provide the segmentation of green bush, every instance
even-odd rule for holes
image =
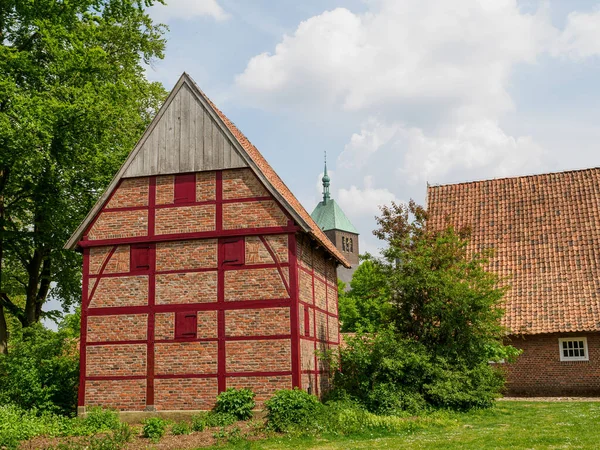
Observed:
[[[207,414],[205,418],[205,423],[204,421],[206,427],[221,427],[230,425],[236,422],[237,418],[231,413],[217,412],[212,411]]]
[[[473,363],[469,365],[456,361],[450,363],[446,358],[434,354],[418,342],[410,339],[402,339],[390,328],[379,331],[376,335],[360,335],[346,340],[347,346],[340,350],[342,370],[334,375],[334,390],[329,395],[330,399],[351,399],[361,404],[369,411],[382,415],[406,416],[420,414],[431,408],[444,408],[456,410],[464,410],[475,407],[490,407],[503,384],[503,378],[497,369],[483,361]]]
[[[244,388],[240,389],[232,388],[228,388],[226,391],[222,392],[217,396],[216,403],[214,410],[221,413],[228,413],[234,415],[239,420],[249,420],[252,416],[252,411],[256,405],[254,400],[255,394],[252,390]]]
[[[118,412],[112,409],[105,409],[98,407],[88,408],[85,418],[83,420],[84,425],[90,434],[112,430],[115,430],[119,428],[121,424]]]
[[[206,426],[206,413],[200,413],[202,414],[197,414],[193,416],[192,417],[192,430],[196,432],[203,432]]]
[[[161,418],[157,417],[152,417],[145,419],[142,423],[142,433],[144,437],[149,439],[156,444],[165,434],[168,423],[167,421]]]
[[[187,435],[191,433],[191,431],[190,424],[186,422],[180,422],[173,424],[171,428],[171,433],[174,435]]]
[[[314,423],[317,416],[322,410],[323,406],[316,397],[296,388],[292,390],[279,390],[270,399],[265,402],[265,407],[267,411],[268,427],[276,431],[289,431],[293,429],[299,429],[311,427]]]
[[[79,358],[76,341],[72,336],[72,332],[63,329],[57,332],[45,328],[41,325],[37,324],[13,333],[9,342],[9,351],[7,355],[0,354],[0,404],[13,404],[25,410],[35,409],[39,413],[55,413],[73,416],[76,410],[79,375]]]

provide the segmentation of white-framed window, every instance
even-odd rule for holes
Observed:
[[[586,337],[574,337],[572,338],[559,338],[559,343],[560,361],[588,361],[589,359],[587,341]]]

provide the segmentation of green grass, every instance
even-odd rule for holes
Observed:
[[[436,420],[425,418],[412,419],[414,424],[405,431],[394,435],[386,434],[365,433],[353,436],[281,437],[252,442],[245,441],[223,447],[236,450],[315,449],[325,450],[342,449],[347,450],[356,449],[503,449],[600,449],[600,402],[513,402],[507,401],[498,403],[494,408],[461,414],[450,414]]]

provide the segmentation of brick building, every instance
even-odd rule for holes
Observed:
[[[335,200],[330,197],[330,178],[328,175],[327,166],[325,160],[324,173],[322,178],[323,188],[323,200],[315,208],[311,214],[311,216],[318,226],[325,234],[351,265],[349,268],[341,266],[337,268],[337,277],[346,283],[346,289],[350,288],[349,284],[355,271],[359,264],[359,233],[347,217]]]
[[[328,374],[316,351],[339,345],[336,267],[350,266],[248,139],[221,113],[187,75],[183,75],[107,189],[65,246],[84,252],[81,341],[80,410],[96,405],[115,407],[123,411],[205,410],[212,407],[217,393],[229,387],[250,387],[256,392],[259,404],[275,390],[297,386],[319,395],[328,386]]]
[[[447,220],[457,226],[470,226],[472,230],[471,251],[492,247],[496,250],[489,268],[502,276],[511,287],[506,296],[504,324],[510,332],[510,344],[524,351],[515,364],[506,364],[509,395],[600,395],[600,168],[428,187],[429,225],[442,228]]]

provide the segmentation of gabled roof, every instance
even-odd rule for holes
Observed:
[[[332,199],[326,199],[328,200],[320,201],[311,214],[312,218],[323,231],[334,230],[338,230],[359,235],[358,232],[344,213],[338,204]]]
[[[507,278],[511,287],[506,296],[504,325],[516,334],[528,334],[566,332],[600,331],[600,167],[582,170],[428,187],[428,226],[439,229],[445,226],[447,218],[456,226],[470,226],[472,230],[470,247],[473,252],[494,246],[496,252],[488,268]]]
[[[74,249],[93,219],[100,211],[121,178],[137,176],[147,176],[188,171],[190,167],[195,171],[234,167],[250,167],[269,191],[289,213],[303,230],[309,234],[346,268],[351,266],[320,229],[297,199],[256,148],[239,130],[212,102],[186,73],[183,73],[161,108],[106,190],[66,244],[65,248]],[[150,161],[142,156],[152,142],[154,130],[159,130],[155,149],[166,149],[164,142],[165,135],[160,134],[160,120],[170,114],[181,92],[189,93],[196,103],[195,111],[225,136],[221,139],[218,135],[219,148],[216,154],[208,157],[205,151],[200,158],[197,146],[195,154],[183,158],[181,153],[169,163],[168,159],[172,156],[168,151],[163,151],[164,159],[160,154]],[[182,145],[174,150],[180,152],[189,147]],[[194,117],[187,117],[190,122],[194,122]],[[162,133],[168,133],[170,129],[165,129]]]

